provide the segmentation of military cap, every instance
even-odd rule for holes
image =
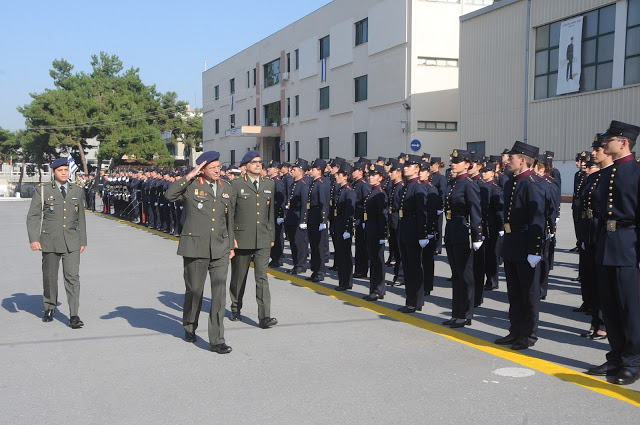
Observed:
[[[539,153],[539,148],[535,146],[531,145],[525,143],[520,141],[515,141],[513,148],[507,153],[512,154],[518,154],[525,155],[532,158],[536,158]]]
[[[497,164],[494,162],[489,162],[485,163],[481,171],[484,172],[490,171],[494,171],[494,173],[497,169]]]
[[[454,150],[451,155],[451,162],[453,163],[457,163],[465,161],[470,162],[471,162],[471,153],[467,150],[462,150],[454,149]]]
[[[402,168],[402,165],[397,159],[391,158],[387,164],[388,165],[390,165],[390,171],[399,170],[403,169]]]
[[[379,165],[375,164],[371,164],[367,167],[368,169],[368,173],[371,174],[376,174],[385,175],[385,173],[384,166]]]
[[[313,162],[310,166],[310,168],[317,168],[321,170],[323,170],[325,169],[327,164],[325,160],[318,158],[313,161]]]
[[[304,160],[306,159],[298,158],[294,164],[293,163],[292,167],[296,167],[300,168],[304,171],[306,171],[310,168],[309,167],[308,161]]]
[[[485,160],[485,158],[483,154],[479,153],[471,152],[470,157],[471,161],[477,163],[483,163]]]
[[[287,162],[283,162],[282,164],[281,162],[280,168],[287,167],[287,168],[291,168],[291,164]]]
[[[580,153],[579,160],[584,162],[585,160],[586,162],[587,152],[585,151],[583,151]]]
[[[592,146],[593,149],[597,149],[597,148],[601,147],[605,140],[605,137],[603,133],[599,133],[597,134],[596,134],[593,141]]]
[[[422,158],[427,160],[428,162],[431,156],[429,153],[424,152],[423,154],[422,152]]]
[[[410,154],[406,154],[404,157],[405,163],[403,164],[408,165],[414,164],[419,165],[422,161],[422,160],[421,156]]]
[[[630,140],[635,142],[640,132],[640,127],[622,122],[614,120],[612,120],[607,131],[602,135],[606,138],[611,137],[624,137]]]
[[[510,153],[509,149],[504,149],[502,153],[502,155],[506,155],[510,154]]]
[[[420,164],[420,170],[422,171],[426,170],[430,170],[430,168],[431,164],[427,161],[422,160]]]
[[[66,158],[57,158],[50,164],[50,168],[53,170],[61,166],[68,166],[68,159]]]
[[[397,158],[398,160],[403,159],[408,155],[405,153],[400,153],[400,154]]]
[[[346,163],[346,161],[345,159],[340,157],[337,157],[332,160],[331,165],[333,167],[340,167],[341,164]]]
[[[268,163],[267,168],[278,168],[280,167],[280,163],[279,162],[275,160],[272,160]]]
[[[379,156],[378,155],[377,161],[383,161],[381,162],[386,163],[387,159],[387,158]]]
[[[585,159],[585,165],[586,167],[590,167],[596,164],[593,157],[589,154],[588,154]]]
[[[356,161],[358,162],[353,163],[351,167],[352,169],[352,171],[358,170],[362,170],[363,171],[367,169],[368,164],[365,164],[367,163]]]
[[[577,152],[579,153],[576,153],[575,157],[575,161],[578,162],[580,159],[581,153]]]
[[[352,168],[346,161],[342,163],[341,162],[339,170],[336,172],[341,174],[350,175],[352,172]]]
[[[554,154],[555,155],[553,151],[551,151],[547,150],[543,152],[543,156],[544,154],[545,156],[550,158],[554,158]]]
[[[359,162],[367,164],[367,165],[371,163],[371,160],[364,157],[360,157],[357,162]]]
[[[206,163],[214,161],[219,160],[220,155],[219,152],[215,151],[208,151],[201,154],[196,161],[196,164],[199,165],[203,163]]]
[[[252,150],[252,151],[247,152],[243,157],[239,165],[241,166],[245,165],[257,157],[260,157],[260,152],[256,150]]]
[[[490,155],[489,158],[488,162],[501,162],[502,160],[502,159],[501,155]]]
[[[430,164],[438,164],[442,162],[442,158],[440,157],[431,157],[430,162]]]

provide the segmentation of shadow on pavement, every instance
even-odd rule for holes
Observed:
[[[129,325],[135,328],[146,329],[165,334],[171,335],[177,338],[182,338],[184,333],[182,326],[182,318],[153,308],[136,308],[128,306],[118,306],[112,312],[99,318],[107,320],[117,318],[122,318],[128,321]]]

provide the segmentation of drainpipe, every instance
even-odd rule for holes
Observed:
[[[531,20],[531,0],[527,0],[527,25],[526,29],[527,33],[526,38],[526,51],[525,80],[525,87],[524,110],[524,138],[523,142],[528,144],[528,108],[529,88],[530,82],[529,84],[530,51]]]

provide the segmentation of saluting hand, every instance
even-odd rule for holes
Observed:
[[[207,163],[206,162],[202,162],[202,163],[196,166],[193,170],[188,173],[185,177],[187,180],[191,180],[200,174],[201,169],[205,167]]]

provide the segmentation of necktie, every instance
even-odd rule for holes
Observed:
[[[62,197],[66,199],[66,190],[64,186],[60,186],[61,194],[62,192]]]
[[[211,187],[213,191],[214,195],[215,198],[217,193],[216,190],[216,184],[214,181],[212,184],[211,182]]]
[[[256,179],[253,183],[253,184],[255,188],[257,192],[258,190],[258,182]]]

